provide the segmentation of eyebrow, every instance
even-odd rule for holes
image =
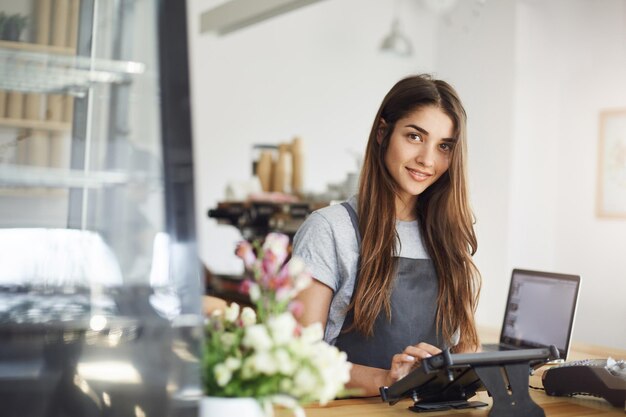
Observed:
[[[429,132],[422,128],[416,125],[413,124],[409,124],[404,127],[407,127],[412,128],[426,135],[429,135]],[[444,138],[441,140],[445,142],[449,142],[456,143],[458,140],[458,138],[452,137],[448,138]]]

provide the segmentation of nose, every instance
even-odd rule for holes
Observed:
[[[429,146],[421,146],[418,153],[415,159],[418,165],[429,168],[433,167],[434,163],[434,152],[436,151]]]

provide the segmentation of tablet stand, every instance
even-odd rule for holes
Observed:
[[[422,361],[421,365],[404,378],[390,386],[380,388],[382,400],[392,405],[397,403],[401,398],[411,397],[415,404],[408,409],[416,412],[437,411],[452,409],[464,409],[488,405],[478,401],[466,401],[478,391],[486,389],[494,401],[488,417],[545,417],[544,411],[531,398],[528,391],[529,375],[532,368],[551,359],[558,358],[558,350],[553,346],[545,348],[500,352],[482,352],[466,354],[451,354],[447,348],[440,354]]]
[[[473,368],[492,398],[493,404],[488,417],[545,417],[545,412],[531,398],[528,391],[530,362],[524,362],[515,364],[475,366]],[[413,396],[414,404],[409,409],[416,412],[441,411],[452,409],[464,409],[480,407],[489,405],[479,401],[456,400],[428,403],[420,402],[418,396]],[[459,398],[465,398],[465,393],[461,391],[458,394]]]
[[[461,400],[457,401],[448,401],[433,403],[421,403],[415,402],[414,405],[409,407],[409,410],[416,412],[443,411],[453,409],[465,409],[481,407],[488,406],[488,404],[483,402],[477,401],[472,401]]]
[[[532,400],[528,392],[530,363],[528,362],[521,363],[484,366],[474,366],[474,370],[480,378],[493,400],[493,404],[488,417],[546,417],[543,409]]]

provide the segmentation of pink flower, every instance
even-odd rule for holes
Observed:
[[[273,263],[278,266],[274,269],[276,270],[282,265],[288,256],[289,240],[289,236],[279,233],[269,233],[266,237],[262,248],[265,253],[266,257],[270,251],[273,258]]]
[[[257,276],[257,281],[262,288],[266,289],[270,289],[272,288],[271,283],[273,275],[271,273],[267,273],[261,270],[261,274],[258,278]]]
[[[283,267],[278,274],[272,277],[270,281],[270,289],[276,289],[291,288],[291,279],[288,273],[288,269],[284,266]]]
[[[247,279],[240,284],[239,289],[240,292],[245,295],[248,295],[250,290],[251,284],[253,283],[251,280]]]
[[[280,302],[287,300],[291,297],[291,290],[288,288],[284,287],[278,289],[275,296],[277,301]]]
[[[280,259],[280,257],[275,254],[272,250],[265,250],[262,261],[262,269],[264,274],[270,275],[274,275],[282,265],[284,259]]]
[[[242,259],[246,268],[251,268],[254,264],[256,260],[256,257],[253,250],[252,246],[249,242],[244,240],[238,243],[235,253],[238,257]]]
[[[294,300],[290,302],[288,306],[288,310],[295,316],[293,317],[299,318],[302,314],[304,310],[304,306],[303,303],[297,300]]]

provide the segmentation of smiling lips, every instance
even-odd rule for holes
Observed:
[[[428,179],[433,175],[422,171],[413,169],[406,167],[406,168],[410,175],[413,179],[419,182],[424,181]]]

